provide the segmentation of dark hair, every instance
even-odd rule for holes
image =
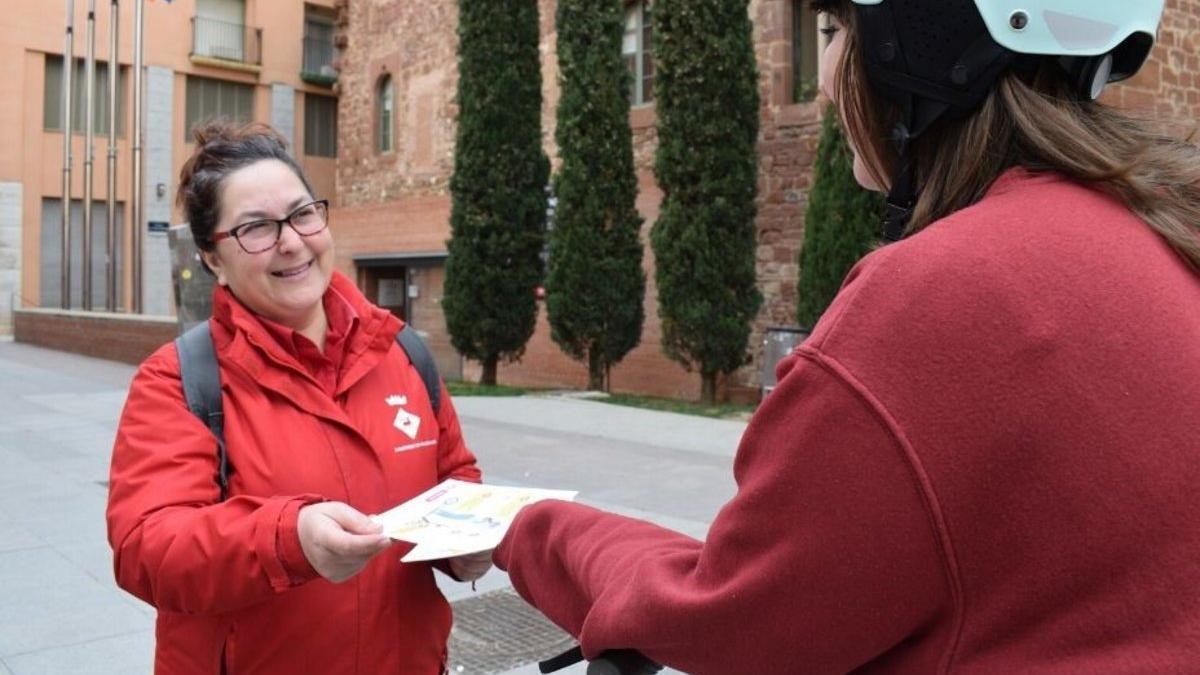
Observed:
[[[233,172],[259,161],[272,159],[282,161],[296,174],[311,195],[313,191],[302,170],[287,150],[287,142],[280,133],[268,125],[260,123],[237,125],[222,121],[213,121],[197,127],[194,132],[195,150],[181,169],[177,201],[188,222],[197,247],[205,252],[213,249],[211,238],[221,215],[220,191],[223,181]]]
[[[1031,76],[1010,72],[1003,76],[978,110],[962,120],[941,120],[914,146],[916,177],[922,189],[909,229],[912,233],[983,198],[991,184],[1007,169],[1018,165],[1037,172],[1053,171],[1092,186],[1118,199],[1166,240],[1194,269],[1200,270],[1200,150],[1189,142],[1165,136],[1150,123],[1094,101],[1081,101],[1070,93],[1063,70],[1047,62]],[[898,118],[897,108],[885,102],[869,83],[857,23],[857,15],[849,0],[814,0],[810,6],[831,13],[847,27],[846,48],[833,85],[845,125],[873,178],[883,186],[898,161],[887,131]]]

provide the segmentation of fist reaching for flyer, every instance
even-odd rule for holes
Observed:
[[[464,582],[473,582],[482,577],[492,566],[492,550],[458,556],[447,560],[451,571],[456,578]]]

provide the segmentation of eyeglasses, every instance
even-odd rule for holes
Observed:
[[[214,233],[209,240],[214,244],[232,236],[246,253],[254,254],[264,252],[276,246],[282,234],[283,226],[287,223],[300,237],[308,237],[318,234],[328,227],[328,200],[317,200],[298,207],[282,219],[261,219],[241,224],[225,232]]]

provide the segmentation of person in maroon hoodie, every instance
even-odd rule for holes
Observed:
[[[326,203],[317,198],[279,133],[261,124],[238,127],[216,122],[195,131],[196,148],[180,175],[180,205],[216,284],[210,328],[221,376],[225,436],[230,466],[227,496],[220,494],[216,438],[186,405],[175,343],[166,344],[142,363],[133,380],[114,444],[107,518],[117,584],[157,609],[155,672],[161,675],[295,675],[439,675],[445,671],[451,612],[428,563],[402,564],[402,553],[365,514],[380,513],[450,478],[478,481],[481,477],[444,386],[436,413],[421,377],[395,339],[403,322],[368,301],[349,279],[336,271]],[[475,580],[491,566],[487,554],[447,560],[440,568],[461,580]]]
[[[493,557],[523,596],[578,639],[589,658],[611,649],[636,649],[657,662],[697,675],[765,673],[1200,673],[1200,196],[1200,152],[1094,100],[1105,84],[1137,72],[1154,42],[1162,1],[1102,2],[1079,0],[825,0],[814,4],[832,20],[821,88],[839,107],[855,152],[855,174],[865,187],[890,192],[886,233],[897,241],[874,251],[856,266],[810,338],[777,367],[779,383],[751,420],[735,460],[736,495],[716,516],[705,541],[577,504],[545,502],[523,509]]]

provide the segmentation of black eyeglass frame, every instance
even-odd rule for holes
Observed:
[[[282,219],[261,218],[256,220],[240,224],[224,232],[214,233],[209,239],[213,246],[222,240],[233,237],[243,251],[249,254],[263,253],[272,249],[278,244],[285,224],[292,228],[298,236],[305,237],[314,236],[326,230],[329,226],[328,211],[329,201],[325,198],[300,205]],[[258,225],[270,222],[276,226],[276,234],[270,245],[258,250],[249,250],[239,236],[249,227]],[[300,232],[292,223],[292,219],[301,211],[320,204],[323,214],[323,227],[313,232],[307,233]]]

